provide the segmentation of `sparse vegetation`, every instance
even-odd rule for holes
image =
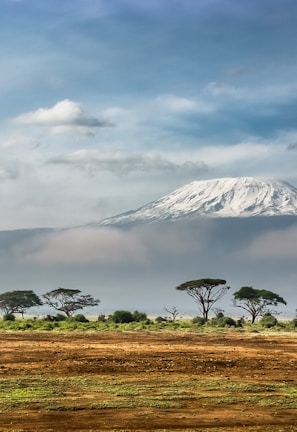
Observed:
[[[6,316],[10,316],[16,313],[20,313],[23,317],[25,312],[29,309],[35,306],[41,306],[42,302],[38,296],[34,292],[30,290],[18,290],[14,291],[10,291],[0,294],[0,309],[4,311]]]
[[[39,409],[45,409],[49,411],[65,411],[92,410],[134,408],[151,408],[158,409],[183,408],[189,403],[202,403],[204,407],[238,406],[249,403],[259,407],[274,407],[280,409],[297,409],[297,386],[293,384],[287,385],[276,382],[266,383],[253,383],[222,379],[214,379],[210,378],[189,380],[188,376],[172,379],[168,376],[147,379],[124,377],[115,380],[112,376],[100,377],[93,376],[90,380],[86,377],[70,377],[66,378],[57,376],[53,378],[36,375],[30,375],[25,377],[1,379],[0,388],[1,413],[24,408],[34,410],[37,403]]]
[[[137,311],[132,312],[125,310],[118,310],[108,317],[108,321],[114,323],[126,323],[139,322],[143,322],[147,320],[147,315],[144,313]]]
[[[1,430],[8,432],[36,430],[50,432],[54,423],[57,430],[109,430],[167,431],[174,430],[198,430],[228,432],[242,430],[264,432],[294,431],[297,408],[297,387],[294,379],[296,368],[295,361],[296,338],[282,335],[253,334],[239,335],[235,326],[221,329],[211,321],[229,317],[219,316],[211,319],[200,328],[200,334],[171,331],[176,327],[181,330],[183,325],[193,329],[196,325],[188,321],[173,322],[169,320],[161,323],[169,332],[150,331],[139,334],[124,330],[146,326],[146,322],[120,323],[106,323],[95,320],[84,323],[75,321],[74,317],[61,321],[43,320],[43,324],[52,326],[53,330],[65,328],[71,325],[76,330],[90,329],[99,325],[114,326],[119,331],[99,334],[93,331],[88,334],[76,332],[72,334],[51,332],[45,333],[31,332],[18,334],[11,332],[2,335],[0,397]],[[42,320],[15,320],[24,326]],[[150,329],[160,324],[151,321]],[[262,328],[259,321],[253,328]]]
[[[262,326],[266,328],[270,328],[274,327],[278,324],[278,320],[270,313],[266,313],[261,319],[260,321],[259,321]]]
[[[244,286],[238,291],[234,293],[234,306],[243,309],[250,314],[252,323],[254,323],[257,317],[272,313],[271,306],[277,307],[279,303],[286,305],[286,301],[280,296],[272,291],[255,289],[249,286]]]
[[[96,306],[100,303],[100,299],[95,299],[89,295],[82,295],[80,290],[76,289],[68,289],[60,287],[60,288],[48,292],[42,296],[45,300],[44,303],[56,310],[65,313],[67,317],[71,317],[77,310],[80,310],[86,307],[91,307]]]
[[[60,313],[55,316],[48,316],[39,318],[9,319],[4,315],[0,322],[0,330],[4,330],[15,331],[19,330],[23,331],[27,330],[34,331],[112,331],[175,331],[202,332],[217,331],[224,329],[231,331],[254,332],[261,332],[262,330],[296,332],[297,330],[296,319],[285,321],[278,321],[273,315],[267,314],[260,320],[254,323],[241,319],[237,320],[231,317],[224,316],[214,317],[205,322],[203,318],[198,316],[190,319],[177,320],[173,321],[160,316],[153,320],[147,318],[142,321],[130,320],[133,315],[133,311],[128,314],[116,314],[115,322],[110,316],[106,319],[90,319],[81,313],[68,318]],[[127,317],[128,321],[124,321]]]
[[[194,280],[188,281],[183,283],[175,288],[180,291],[185,291],[188,295],[192,297],[197,304],[202,314],[203,319],[206,321],[208,320],[209,313],[216,303],[218,301],[222,298],[230,287],[226,285],[226,280],[219,279],[203,278],[205,279]]]

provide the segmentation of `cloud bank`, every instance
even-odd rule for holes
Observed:
[[[226,279],[231,287],[230,298],[224,299],[221,306],[230,311],[232,293],[244,285],[248,285],[277,292],[289,302],[288,309],[294,310],[294,285],[297,279],[296,262],[297,252],[296,248],[297,230],[296,218],[262,218],[214,220],[199,219],[190,223],[180,222],[172,224],[154,224],[146,226],[139,226],[129,230],[91,226],[64,230],[0,233],[0,267],[13,268],[19,270],[10,274],[11,279],[17,278],[19,274],[24,272],[31,275],[27,282],[39,292],[44,286],[65,286],[73,285],[100,297],[102,304],[110,305],[114,308],[121,307],[155,310],[165,305],[176,305],[180,309],[196,309],[190,299],[175,292],[175,287],[184,281],[206,277],[216,277]],[[41,286],[39,280],[43,280]]]
[[[118,151],[110,152],[98,150],[92,150],[82,149],[71,153],[55,157],[48,161],[52,164],[60,164],[71,165],[79,167],[91,167],[94,169],[111,172],[118,175],[128,174],[133,172],[137,172],[141,173],[146,172],[159,172],[164,173],[168,172],[172,174],[198,174],[207,171],[207,165],[201,161],[191,162],[193,161],[186,161],[179,164],[171,161],[155,153],[139,154],[135,154],[125,151]]]

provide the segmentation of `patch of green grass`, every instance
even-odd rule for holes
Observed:
[[[181,409],[194,401],[201,403],[205,406],[218,407],[252,404],[256,406],[267,408],[274,407],[278,409],[297,409],[297,387],[292,384],[278,383],[247,383],[233,380],[219,379],[190,379],[183,376],[173,378],[164,376],[160,377],[128,377],[123,376],[120,380],[110,376],[101,376],[83,377],[75,376],[67,378],[59,377],[54,378],[36,375],[19,378],[3,378],[0,382],[0,400],[1,412],[17,409],[45,409],[49,411],[75,411],[89,409],[96,410],[125,408],[136,409],[140,408],[157,409]]]
[[[24,403],[39,403],[43,398],[54,397],[60,397],[64,395],[60,387],[56,385],[56,381],[49,381],[39,377],[32,377],[30,378],[4,379],[2,378],[0,382],[0,398],[1,406],[6,405],[11,405],[15,406]]]

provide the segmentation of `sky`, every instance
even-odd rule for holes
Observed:
[[[1,75],[0,80],[0,173],[1,187],[0,196],[2,212],[0,229],[43,227],[61,227],[92,222],[138,207],[160,197],[193,180],[239,176],[262,176],[284,179],[297,186],[297,131],[296,120],[297,88],[296,77],[297,67],[296,36],[297,3],[293,0],[153,0],[149,2],[130,0],[0,0]]]
[[[42,227],[77,227],[142,206],[194,180],[240,176],[256,176],[278,178],[297,186],[297,50],[297,1],[288,0],[0,0],[0,96],[0,197],[1,211],[0,230],[4,232],[0,240],[1,291],[23,286],[41,291],[63,285],[75,288],[85,287],[100,297],[103,285],[106,307],[127,306],[133,296],[135,308],[145,299],[149,308],[162,308],[172,289],[186,278],[203,276],[224,278],[225,274],[210,274],[213,267],[216,273],[222,264],[219,259],[215,262],[213,248],[205,255],[207,230],[193,236],[192,228],[182,228],[179,233],[168,229],[130,233],[106,229],[99,233],[78,228],[53,235],[36,232],[28,237],[22,233],[16,238],[11,230]],[[266,235],[261,257],[254,243],[249,245],[255,265],[275,266],[275,261],[267,261],[267,253],[282,240],[283,250],[292,252],[293,261],[289,270],[286,263],[281,266],[288,276],[287,294],[296,282],[295,260],[297,255],[293,240],[297,231],[289,227],[282,237],[277,229]],[[240,276],[227,271],[237,290],[241,284],[263,284],[277,290],[285,273],[279,271],[279,279],[265,281],[251,264]],[[247,252],[242,249],[242,268],[243,272]],[[178,303],[182,293],[175,293],[171,300]],[[231,261],[235,256],[229,243]],[[184,248],[185,239],[192,245]],[[179,269],[169,274],[179,264]]]

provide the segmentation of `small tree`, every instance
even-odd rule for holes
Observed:
[[[113,314],[109,316],[109,320],[112,322],[117,323],[129,323],[135,321],[133,315],[131,311],[123,310],[118,310],[113,313]]]
[[[208,319],[209,312],[217,301],[221,299],[222,297],[230,287],[226,285],[226,281],[222,279],[218,279],[204,278],[205,279],[194,280],[185,282],[180,285],[176,287],[177,290],[184,291],[193,298],[198,305],[202,313],[203,318],[206,322]]]
[[[23,317],[26,310],[32,307],[36,306],[40,306],[43,304],[39,297],[31,290],[15,290],[17,291],[6,292],[0,295],[0,308],[4,311],[6,315],[8,315],[16,313],[20,313]]]
[[[171,315],[171,319],[173,322],[176,321],[176,320],[179,315],[179,313],[177,307],[173,306],[170,308],[164,307],[164,310],[170,314]]]
[[[46,304],[52,307],[56,310],[65,313],[67,317],[71,317],[75,311],[82,309],[86,307],[90,307],[97,306],[100,302],[100,300],[96,299],[89,295],[80,295],[81,291],[77,289],[68,289],[59,287],[61,288],[50,291],[43,295]]]
[[[269,306],[276,306],[280,303],[287,305],[285,300],[277,294],[271,291],[254,289],[253,287],[249,286],[244,286],[238,291],[234,293],[234,298],[233,303],[235,307],[238,307],[243,309],[249,313],[251,317],[251,322],[254,323],[257,317],[273,312]]]
[[[133,319],[135,322],[139,322],[146,321],[148,319],[147,314],[143,312],[138,312],[140,311],[136,310],[132,313]]]
[[[108,320],[115,323],[124,323],[139,322],[146,321],[147,317],[146,313],[137,311],[137,310],[133,312],[125,310],[116,310],[113,314],[108,317]]]

